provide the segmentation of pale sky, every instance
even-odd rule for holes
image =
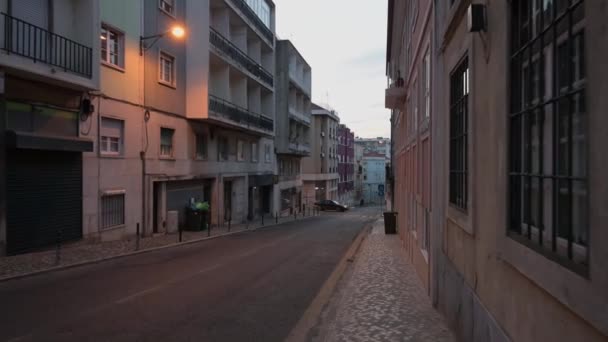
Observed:
[[[338,112],[342,123],[354,130],[356,136],[371,138],[381,136],[390,138],[390,112],[384,108],[384,91],[386,87],[385,64],[387,0],[274,0],[276,7],[276,18],[277,34],[280,39],[290,39],[312,68],[312,100],[316,103],[327,103]]]

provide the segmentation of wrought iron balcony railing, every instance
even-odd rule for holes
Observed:
[[[222,35],[217,31],[210,27],[210,40],[211,44],[228,56],[238,64],[265,83],[272,87],[273,85],[273,77],[271,73],[266,70],[259,64]]]
[[[273,120],[260,114],[254,113],[244,108],[213,95],[209,95],[209,109],[210,113],[219,114],[220,116],[238,124],[259,129],[272,133],[274,129],[274,124]]]
[[[92,75],[92,48],[86,46],[37,26],[4,13],[0,13],[0,30],[2,30],[0,48],[10,54],[14,54],[29,58],[36,62],[40,62],[54,66],[70,72],[90,78]]]
[[[273,42],[274,36],[273,32],[268,28],[246,2],[245,0],[231,0],[237,8],[239,8],[243,13],[254,25],[268,41]]]

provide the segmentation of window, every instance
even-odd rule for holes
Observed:
[[[101,198],[101,220],[100,225],[102,229],[106,229],[121,226],[125,224],[125,195],[124,191],[111,191],[103,194]]]
[[[254,162],[258,162],[259,155],[259,151],[258,144],[254,142],[252,143],[251,144],[251,161]]]
[[[466,58],[455,68],[450,77],[450,144],[449,197],[450,203],[463,210],[467,210],[468,192],[468,105],[469,83],[469,75],[468,58]]]
[[[587,149],[588,138],[586,117],[584,35],[584,1],[535,2],[515,1],[511,5],[512,14],[511,29],[512,35],[510,60],[511,64],[509,134],[509,211],[508,235],[581,274],[587,270],[589,237],[588,216]]]
[[[206,160],[208,156],[208,142],[207,135],[203,134],[196,134],[196,157],[197,159]]]
[[[237,140],[237,160],[239,161],[243,161],[245,160],[244,149],[244,141],[240,140]]]
[[[270,144],[266,144],[265,147],[265,161],[266,163],[270,163],[271,161],[271,148]]]
[[[172,157],[173,155],[173,143],[174,129],[166,128],[161,128],[160,151],[160,156],[165,157]]]
[[[428,49],[424,57],[423,64],[423,96],[424,100],[423,102],[424,108],[423,113],[425,121],[430,118],[431,102],[430,95],[431,77],[431,73],[430,54]]]
[[[101,58],[102,62],[109,64],[113,66],[121,68],[124,67],[124,54],[123,50],[124,44],[124,34],[105,25],[102,25],[100,38],[101,42]]]
[[[174,4],[175,0],[159,0],[159,8],[168,14],[169,14],[172,16],[176,15],[175,14],[175,8]]]
[[[122,155],[123,151],[123,147],[124,121],[120,120],[101,117],[100,148],[100,153],[103,155]]]
[[[175,58],[163,52],[160,52],[159,73],[159,82],[173,87],[175,86]]]
[[[228,138],[224,137],[219,137],[218,142],[218,161],[226,161],[228,160],[228,156],[229,144]]]

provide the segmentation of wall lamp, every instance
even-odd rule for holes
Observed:
[[[148,36],[140,36],[140,55],[142,55],[148,50],[161,38],[167,35],[170,35],[178,39],[182,39],[185,35],[185,29],[181,26],[176,25],[169,30],[165,32],[159,34]],[[154,39],[149,46],[145,46],[145,41],[149,40]]]

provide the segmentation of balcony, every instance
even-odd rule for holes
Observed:
[[[92,78],[92,48],[85,46],[65,37],[61,36],[17,18],[11,16],[5,13],[0,13],[0,30],[2,30],[0,49],[5,51],[9,54],[15,54],[30,59],[34,62],[44,63],[87,78]]]
[[[406,89],[403,84],[403,80],[396,82],[392,83],[385,91],[385,107],[388,109],[397,109],[405,102],[406,96]]]
[[[261,20],[245,1],[246,0],[230,0],[244,15],[255,27],[259,31],[261,35],[265,38],[273,45],[274,43],[274,34]]]
[[[309,127],[311,124],[311,118],[303,113],[296,111],[295,108],[290,107],[289,109],[289,113],[290,117],[294,119],[296,121],[304,125]]]
[[[231,60],[246,70],[262,82],[271,87],[273,87],[273,75],[264,68],[217,31],[210,27],[210,43]]]
[[[272,135],[274,130],[274,124],[273,120],[262,115],[254,113],[246,109],[215,96],[209,94],[209,113],[210,117],[231,125],[269,135]]]
[[[311,150],[310,145],[311,144],[307,143],[290,142],[289,145],[289,149],[290,153],[297,155],[306,156],[310,155]]]

